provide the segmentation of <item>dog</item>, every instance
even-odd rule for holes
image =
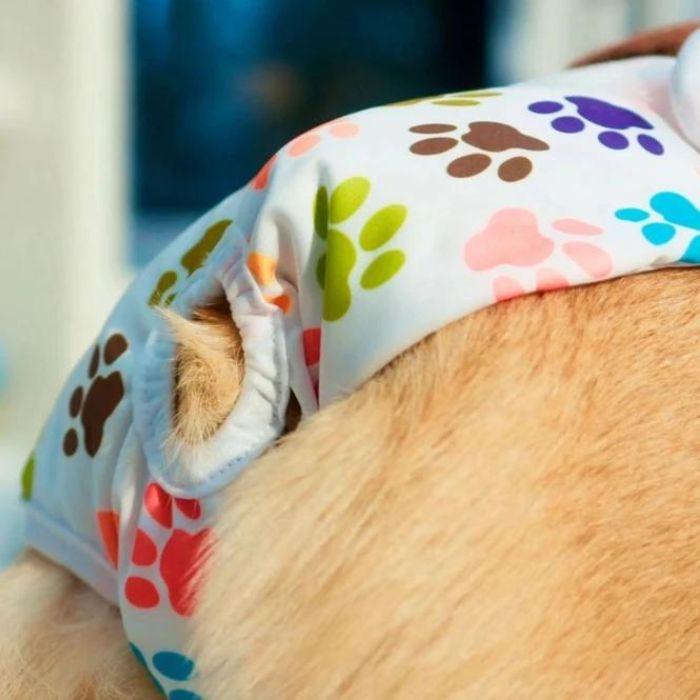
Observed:
[[[698,535],[694,438],[696,369],[694,340],[694,270],[666,270],[551,294],[528,296],[490,307],[449,324],[405,350],[345,398],[300,421],[300,408],[288,400],[280,424],[286,434],[227,486],[216,530],[216,545],[200,552],[206,564],[190,583],[198,590],[198,613],[192,639],[204,698],[407,697],[694,697],[700,688],[691,642],[696,618],[694,540]],[[156,690],[127,647],[117,610],[61,567],[32,552],[2,575],[3,697],[158,697]],[[158,311],[170,326],[177,352],[172,367],[177,439],[195,447],[214,435],[241,399],[246,369],[243,342],[226,300],[219,295],[184,318],[166,308]],[[592,61],[649,51],[673,54],[692,30],[685,26],[597,54]],[[99,359],[121,354],[118,339],[97,353]],[[155,289],[154,307],[162,306],[169,288],[163,283]],[[194,691],[175,688],[170,698],[195,698]],[[99,439],[85,428],[85,450]]]

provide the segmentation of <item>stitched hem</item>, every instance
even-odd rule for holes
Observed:
[[[100,595],[114,605],[119,605],[117,572],[107,560],[96,550],[92,544],[43,511],[39,506],[31,502],[26,505],[26,521],[25,540],[27,544],[61,566],[67,568],[79,578],[90,586]]]
[[[142,366],[134,375],[134,415],[136,428],[141,438],[152,477],[174,496],[191,498],[211,495],[227,484],[258,456],[281,434],[284,424],[284,412],[289,398],[289,383],[284,330],[280,309],[265,301],[246,264],[248,243],[232,223],[229,244],[214,252],[212,260],[194,274],[171,307],[187,318],[197,304],[223,290],[229,302],[233,319],[240,331],[246,365],[241,392],[235,407],[216,433],[204,443],[193,448],[181,444],[175,456],[166,453],[164,446],[173,429],[172,400],[173,385],[172,368],[175,347],[165,323],[159,318],[146,344]]]

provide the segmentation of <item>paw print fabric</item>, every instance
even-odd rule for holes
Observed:
[[[193,224],[136,278],[63,388],[23,474],[22,495],[28,507],[27,543],[68,567],[121,609],[126,635],[136,658],[169,699],[202,698],[201,680],[205,675],[194,646],[200,585],[217,553],[217,521],[223,489],[281,435],[291,393],[307,416],[348,394],[406,349],[447,324],[485,306],[535,292],[547,292],[662,267],[700,264],[700,156],[679,131],[666,103],[652,101],[672,79],[673,59],[650,59],[565,73],[555,79],[472,93],[459,92],[371,109],[312,129],[279,150],[248,183]],[[219,430],[197,447],[173,443],[173,362],[176,350],[160,310],[166,307],[188,318],[196,307],[224,294],[243,341],[246,373],[239,400]]]

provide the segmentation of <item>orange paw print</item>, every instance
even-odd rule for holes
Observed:
[[[290,296],[284,292],[276,276],[277,260],[271,256],[260,252],[253,252],[248,255],[247,262],[247,266],[253,277],[262,289],[265,301],[276,306],[281,309],[284,314],[288,314],[292,307],[292,300]]]
[[[266,162],[250,183],[253,190],[263,190],[267,187],[272,169],[277,157],[276,153]]]
[[[293,158],[300,157],[313,149],[327,136],[336,139],[346,139],[354,137],[359,133],[359,126],[351,121],[341,118],[326,123],[305,132],[291,141],[285,148],[286,154]],[[277,159],[276,153],[262,167],[249,183],[252,189],[258,191],[264,190],[268,185],[272,170]]]
[[[202,565],[213,542],[213,535],[210,528],[203,528],[193,533],[181,528],[173,528],[174,516],[193,522],[199,520],[202,514],[200,500],[174,498],[156,483],[149,483],[145,491],[143,505],[157,529],[170,533],[160,552],[154,538],[141,528],[137,529],[131,556],[131,565],[143,570],[143,575],[130,575],[124,583],[124,595],[129,603],[138,609],[152,609],[158,606],[165,594],[172,610],[180,616],[188,617],[194,613],[196,602],[196,591],[193,586],[193,581]]]

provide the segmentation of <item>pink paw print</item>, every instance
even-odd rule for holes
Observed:
[[[570,283],[566,276],[553,265],[545,265],[558,249],[579,268],[590,280],[600,280],[610,276],[613,268],[613,263],[609,253],[594,243],[580,239],[599,235],[604,232],[601,228],[574,218],[561,218],[552,223],[551,228],[556,232],[572,238],[561,243],[558,236],[551,238],[542,234],[535,216],[530,210],[513,208],[500,210],[493,215],[484,229],[469,239],[464,248],[464,259],[469,268],[476,271],[485,271],[506,265],[521,268],[535,268],[534,288],[527,291],[519,281],[508,275],[497,276],[492,283],[495,300],[500,301],[523,295],[530,291],[548,291],[568,287]]]
[[[137,529],[131,556],[131,566],[143,570],[143,575],[131,575],[125,580],[124,591],[126,599],[135,607],[142,609],[152,609],[160,604],[164,592],[173,611],[179,615],[187,617],[194,613],[196,602],[196,593],[192,584],[213,542],[213,535],[210,528],[203,528],[193,532],[173,526],[176,519],[194,523],[201,518],[201,505],[198,499],[174,498],[156,483],[149,483],[145,491],[143,505],[153,522],[154,527],[162,537],[150,536],[141,526]],[[160,552],[156,541],[168,537]]]
[[[299,157],[310,151],[317,146],[326,135],[336,139],[345,139],[355,137],[359,132],[359,126],[343,117],[318,126],[302,134],[291,141],[285,148],[287,155],[293,158]],[[252,189],[258,191],[264,190],[268,186],[272,171],[277,159],[276,153],[262,167],[249,183]]]
[[[329,134],[332,138],[341,139],[351,138],[359,134],[359,126],[352,122],[341,118],[321,125],[306,132],[294,139],[287,147],[287,154],[291,157],[298,157],[306,153],[316,147],[321,141],[325,134]]]

